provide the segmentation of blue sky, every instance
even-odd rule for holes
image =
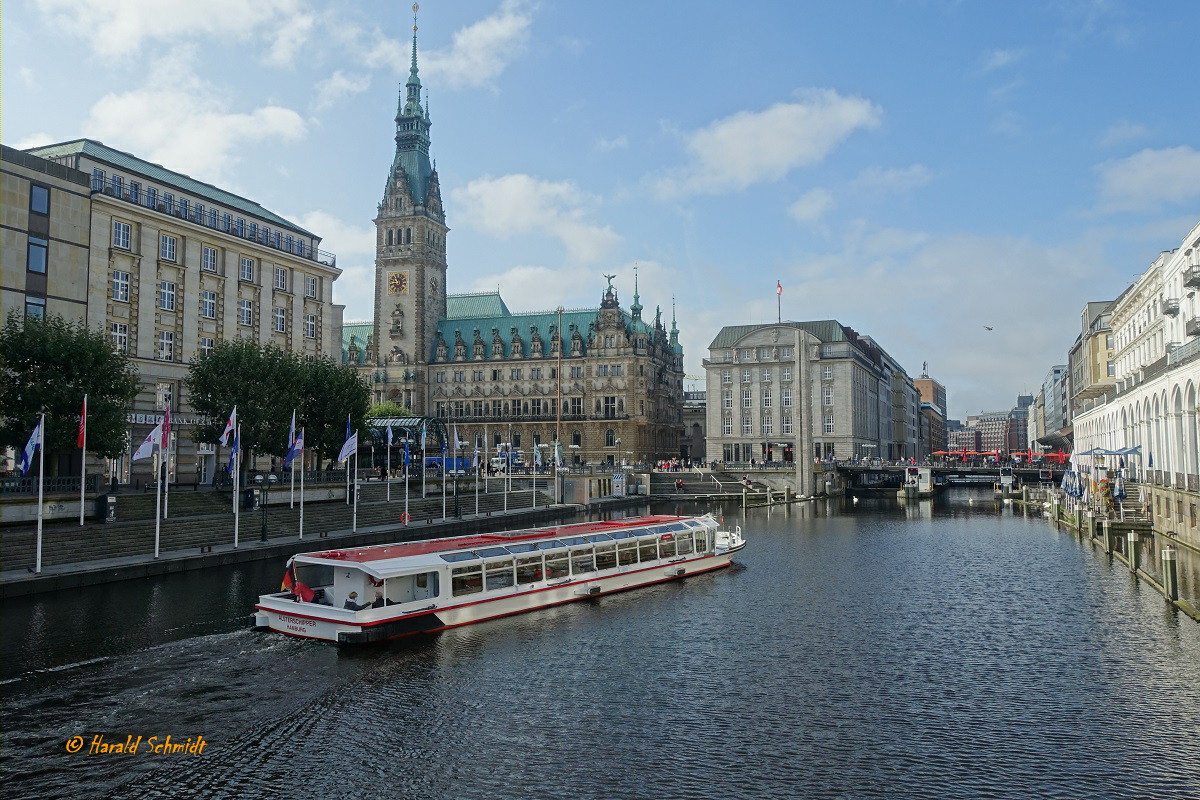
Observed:
[[[952,416],[1011,406],[1018,391],[1036,391],[1050,365],[1065,361],[1085,301],[1114,298],[1161,250],[1175,248],[1200,216],[1200,108],[1196,103],[1196,2],[801,2],[689,3],[427,0],[419,13],[418,49],[447,214],[450,291],[500,288],[512,309],[529,310],[596,304],[609,272],[628,305],[637,263],[644,305],[677,306],[689,374],[701,374],[700,358],[721,325],[774,321],[776,280],[782,281],[784,318],[838,320],[874,338],[915,375],[923,362],[948,388]],[[369,317],[372,298],[372,221],[391,159],[398,90],[407,75],[412,19],[408,3],[208,0],[202,4],[149,0],[32,0],[5,4],[3,24],[3,140],[22,148],[86,135],[249,197],[319,233],[345,272],[334,288],[349,320]]]

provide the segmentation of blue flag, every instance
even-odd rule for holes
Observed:
[[[38,447],[43,446],[44,438],[43,425],[44,417],[39,417],[39,421],[31,435],[22,453],[20,464],[21,473],[22,477],[26,476],[31,466],[33,455]]]
[[[409,459],[409,444],[410,440],[406,437],[404,441],[404,460],[403,462],[406,467],[408,467],[410,462]]]
[[[240,447],[240,435],[235,427],[232,440],[232,445],[226,470],[230,475],[234,471]]]
[[[304,449],[303,434],[303,430],[295,432],[293,437],[292,444],[285,458],[284,467],[289,466],[295,458],[301,454]]]

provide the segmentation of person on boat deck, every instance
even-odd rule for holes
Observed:
[[[349,610],[356,611],[362,610],[371,607],[371,603],[363,603],[361,604],[357,602],[357,592],[351,592],[345,602],[344,607]]]
[[[371,606],[373,608],[380,608],[385,606],[385,602],[382,591],[378,590],[375,593],[375,598]]]

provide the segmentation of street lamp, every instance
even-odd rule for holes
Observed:
[[[617,448],[618,462],[615,466],[618,470],[622,468],[623,456],[622,444],[622,440],[619,436],[615,440],[616,450]]]
[[[260,473],[255,476],[255,482],[260,488],[260,505],[262,512],[262,517],[260,539],[262,543],[268,543],[267,526],[267,502],[270,488],[274,487],[278,480],[277,476],[273,473],[269,473],[268,480],[264,482],[264,476]]]

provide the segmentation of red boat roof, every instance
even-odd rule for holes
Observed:
[[[306,557],[362,563],[404,557],[498,545],[509,543],[585,535],[655,524],[677,522],[689,517],[656,515],[595,522],[579,523],[549,528],[486,534],[348,549],[333,550],[301,554]]]

